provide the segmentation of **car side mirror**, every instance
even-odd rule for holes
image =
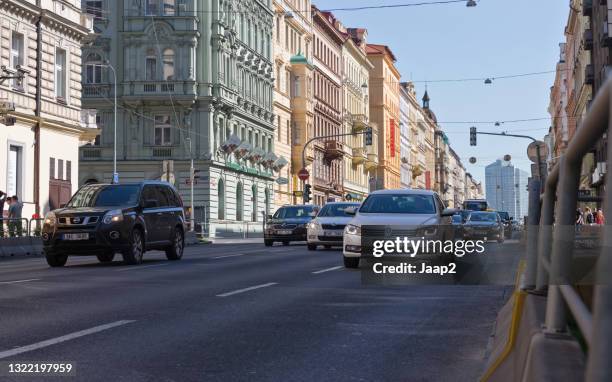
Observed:
[[[158,207],[158,203],[157,200],[153,199],[149,199],[145,201],[144,206],[145,209],[156,208]]]
[[[347,215],[351,216],[355,216],[357,211],[357,207],[346,207],[344,211]]]
[[[273,215],[267,215],[267,220],[272,220],[273,219]]]
[[[444,217],[448,217],[452,216],[456,214],[458,210],[454,209],[447,209],[449,208],[445,209],[441,212],[441,216]]]

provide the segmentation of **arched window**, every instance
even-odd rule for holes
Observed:
[[[224,183],[223,179],[220,179],[218,183],[218,219],[220,220],[224,220],[225,218],[225,196]]]
[[[243,219],[243,186],[241,182],[238,182],[236,189],[236,221],[242,221]]]
[[[87,56],[85,63],[85,80],[86,84],[98,84],[102,82],[102,57],[96,53],[92,53]]]
[[[256,185],[252,185],[252,222],[257,222],[258,208],[258,200],[257,189]]]
[[[174,65],[175,57],[174,49],[168,48],[163,51],[162,59],[163,63],[163,80],[174,80],[175,76],[175,69]]]

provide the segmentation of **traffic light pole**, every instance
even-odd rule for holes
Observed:
[[[513,137],[529,139],[533,141],[533,142],[537,142],[537,140],[531,136],[523,135],[512,134],[502,133],[480,132],[476,132],[476,134],[487,135],[500,136]],[[538,164],[537,162],[538,174],[542,182],[543,180],[544,182],[544,175],[541,166],[541,162],[540,145],[536,145],[536,153]]]
[[[192,145],[191,140],[192,139],[188,138],[189,145],[190,159],[190,231],[194,233],[195,227],[195,220],[194,199],[194,192],[195,172],[193,155],[192,150]]]
[[[339,138],[347,136],[351,136],[364,135],[368,133],[372,133],[371,127],[361,132],[355,132],[339,134],[320,136],[316,136],[308,140],[304,145],[302,151],[302,169],[305,169],[306,167],[305,153],[308,146],[314,141],[322,139]],[[308,202],[306,193],[303,191],[303,203],[305,204]],[[306,181],[302,179],[302,190],[305,191],[305,185]]]

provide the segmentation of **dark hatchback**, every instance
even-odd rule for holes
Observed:
[[[42,234],[44,251],[48,264],[53,267],[60,267],[66,264],[68,256],[75,255],[79,256],[94,255],[103,263],[112,262],[116,252],[121,253],[124,261],[129,264],[140,264],[146,250],[164,250],[169,261],[182,258],[184,245],[185,220],[182,200],[176,191],[170,184],[162,182],[143,182],[136,184],[91,184],[81,187],[65,207],[49,212],[44,219]]]
[[[285,245],[289,245],[290,242],[303,241],[307,241],[307,225],[314,217],[317,211],[317,207],[313,205],[302,205],[298,206],[284,206],[278,209],[273,216],[268,217],[264,234],[264,245],[271,246],[276,242],[281,242]]]
[[[504,227],[498,212],[479,212],[475,211],[469,214],[468,219],[464,225],[464,237],[467,239],[482,238],[491,239],[495,239],[500,243],[504,241]]]

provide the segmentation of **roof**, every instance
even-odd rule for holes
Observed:
[[[390,56],[394,63],[396,61],[396,57],[395,56],[391,50],[387,45],[374,44],[370,44],[368,43],[366,47],[366,50],[367,54],[386,54]]]
[[[309,62],[307,58],[300,52],[290,58],[290,63],[293,64],[309,64]]]

